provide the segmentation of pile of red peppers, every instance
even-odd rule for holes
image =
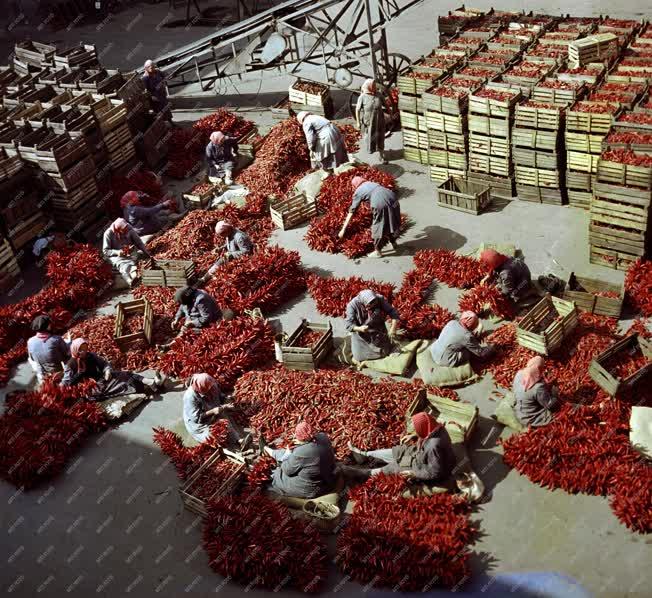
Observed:
[[[315,301],[319,313],[333,317],[343,317],[348,303],[362,290],[371,289],[382,296],[391,303],[393,294],[395,289],[394,285],[373,280],[366,280],[359,277],[341,278],[330,277],[324,278],[313,274],[308,277],[307,284],[310,295]]]
[[[639,258],[627,271],[625,279],[625,289],[628,300],[634,308],[644,316],[648,317],[652,316],[652,261]]]

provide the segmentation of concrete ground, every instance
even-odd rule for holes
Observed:
[[[153,426],[169,426],[181,416],[181,391],[174,391],[142,407],[127,420],[89,441],[61,476],[28,494],[0,482],[2,544],[4,557],[0,578],[3,592],[17,596],[164,595],[221,593],[230,596],[242,595],[243,589],[213,574],[201,546],[201,520],[181,508],[176,474],[151,440]],[[556,571],[572,576],[598,596],[649,596],[652,540],[629,531],[616,520],[605,499],[543,490],[504,466],[497,440],[504,432],[489,419],[496,404],[488,399],[495,386],[489,376],[459,392],[462,398],[478,405],[482,417],[473,442],[472,463],[489,490],[490,500],[474,513],[482,535],[474,546],[473,569],[476,579],[502,572],[536,570]],[[301,252],[304,267],[321,275],[371,277],[399,284],[403,273],[412,268],[412,255],[420,248],[440,247],[467,252],[485,241],[511,242],[520,247],[535,276],[548,271],[565,277],[572,270],[611,281],[622,282],[622,273],[588,265],[587,214],[576,209],[512,201],[478,217],[438,208],[425,167],[402,160],[400,133],[389,138],[389,172],[398,177],[402,210],[415,222],[401,241],[404,252],[377,260],[348,260],[343,256],[312,252],[303,241],[304,228],[276,232],[271,241]],[[93,39],[99,46],[115,41],[104,59],[107,65],[127,67],[124,42],[144,43],[138,63],[170,42],[167,30],[151,35],[147,29],[168,10],[166,5],[138,5],[96,31],[91,24],[42,37],[61,40]],[[435,45],[436,14],[455,7],[425,4],[391,25],[390,37],[402,52],[416,57]],[[307,294],[268,317],[277,318],[286,330],[294,328],[301,318],[323,320]],[[327,591],[360,596],[367,588],[342,580],[333,565]],[[21,366],[4,392],[33,385],[34,380],[26,365]],[[458,291],[442,286],[436,290],[435,300],[453,311],[456,307]],[[526,2],[518,7],[553,13],[571,10],[566,4]],[[610,5],[603,1],[574,7],[578,14],[614,12]],[[639,0],[629,3],[618,16],[629,17],[647,4]],[[171,39],[184,43],[205,31],[180,31]],[[272,124],[269,113],[248,112],[263,128]],[[128,33],[121,30],[140,11],[143,15]],[[197,114],[187,112],[175,114],[176,121],[194,120]],[[336,336],[344,336],[341,318],[333,320]],[[265,90],[279,91],[283,86],[265,80]],[[17,25],[10,34],[22,37]],[[357,158],[368,161],[363,152]]]

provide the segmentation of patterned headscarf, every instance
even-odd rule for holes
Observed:
[[[224,133],[220,131],[215,131],[211,133],[210,137],[210,141],[215,145],[221,144],[224,141],[225,137]]]
[[[364,94],[370,95],[374,95],[375,91],[376,83],[374,79],[370,78],[365,80],[361,87],[361,92]]]
[[[130,227],[129,223],[123,218],[117,218],[110,226],[111,231],[118,237],[123,237],[128,231]]]
[[[147,59],[144,64],[144,68],[145,70],[155,65],[151,59]]]
[[[229,233],[230,229],[232,229],[232,225],[228,222],[223,220],[217,223],[215,227],[215,233],[220,236],[223,236]]]
[[[85,339],[81,338],[76,338],[71,342],[70,348],[71,356],[76,359],[78,368],[78,372],[84,372],[86,368],[85,360],[84,362],[80,356],[80,350],[83,345],[88,343]]]
[[[358,294],[358,298],[362,301],[365,306],[367,306],[378,299],[378,297],[374,291],[370,289],[364,289]]]
[[[529,360],[525,368],[520,371],[521,375],[521,379],[523,386],[526,391],[531,389],[536,383],[540,381],[543,375],[544,359],[540,356],[536,356]]]
[[[459,321],[462,325],[468,330],[473,332],[478,326],[479,322],[478,316],[472,311],[466,311],[461,314]]]
[[[301,442],[308,442],[314,438],[314,433],[313,429],[310,424],[304,421],[299,423],[296,427],[295,432],[295,438]]]
[[[425,412],[419,412],[412,416],[412,423],[419,440],[419,445],[441,426],[432,416]]]
[[[217,381],[213,377],[206,373],[199,373],[193,375],[190,382],[190,387],[196,392],[202,395],[207,395],[211,390],[217,386]]]

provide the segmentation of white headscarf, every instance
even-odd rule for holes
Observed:
[[[361,87],[361,92],[364,94],[370,95],[374,95],[375,90],[375,86],[376,84],[374,79],[370,78],[365,80]]]
[[[149,59],[145,61],[144,65],[144,69],[148,69],[149,67],[154,66],[153,60]]]
[[[298,113],[296,117],[299,123],[302,124],[306,117],[310,115],[311,113],[306,111],[302,111]]]
[[[365,306],[370,304],[372,302],[377,299],[377,294],[371,289],[361,290],[358,296]]]

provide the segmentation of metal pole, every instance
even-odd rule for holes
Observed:
[[[378,67],[376,59],[374,47],[373,32],[373,27],[371,18],[370,7],[370,0],[365,0],[365,8],[368,31],[369,44],[370,48],[371,56],[371,61],[373,73],[373,78],[378,81]]]

